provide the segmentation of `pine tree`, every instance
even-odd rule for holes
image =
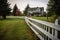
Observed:
[[[28,4],[25,9],[24,12],[24,13],[26,16],[28,11],[29,5],[30,4]]]
[[[3,19],[6,19],[6,15],[8,15],[10,13],[11,9],[9,7],[10,4],[8,4],[7,0],[0,0],[0,17],[1,15]]]
[[[48,16],[50,16],[54,14],[54,9],[53,4],[54,6],[54,0],[49,0],[49,1],[47,5],[47,10]]]
[[[47,10],[48,15],[53,15],[55,12],[55,15],[60,16],[60,0],[49,0]]]
[[[13,15],[16,16],[16,10],[18,9],[16,3],[13,9]]]
[[[53,5],[55,13],[57,16],[60,16],[60,0],[54,0],[54,5]]]
[[[54,14],[54,12],[56,16],[55,16],[54,20],[57,20],[58,21],[58,16],[60,16],[60,0],[50,0],[48,4],[48,6],[47,11],[51,13],[47,13],[50,14]],[[58,22],[56,23],[58,24]],[[50,8],[49,9],[49,7],[50,7]]]

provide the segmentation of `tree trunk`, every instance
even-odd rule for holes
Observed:
[[[6,19],[6,15],[2,15],[2,18],[5,19]]]
[[[47,20],[48,22],[48,14],[46,14]]]

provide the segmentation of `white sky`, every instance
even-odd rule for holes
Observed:
[[[8,0],[9,4],[10,3],[12,4],[10,5],[13,10],[14,5],[17,4],[17,5],[21,12],[22,11],[23,11],[27,5],[28,3],[30,7],[44,7],[44,9],[46,12],[47,4],[49,0]]]

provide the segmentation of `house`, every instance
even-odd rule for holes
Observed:
[[[43,16],[44,12],[44,8],[42,7],[38,7],[30,8],[29,6],[27,16]]]

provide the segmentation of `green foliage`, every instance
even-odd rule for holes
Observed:
[[[24,12],[24,13],[26,16],[28,11],[29,5],[30,4],[28,4],[25,9]]]
[[[48,4],[47,5],[47,10],[48,16],[52,16],[54,12],[53,4],[54,6],[54,0],[49,0]]]
[[[16,16],[16,10],[18,9],[16,3],[13,9],[13,15]]]
[[[8,15],[10,13],[11,9],[9,7],[10,4],[7,3],[7,0],[0,0],[0,16],[2,16],[4,20],[5,18],[6,20],[6,15]]]
[[[54,0],[54,7],[53,5],[54,9],[54,10],[57,16],[60,16],[60,0]]]
[[[55,15],[60,16],[60,0],[49,0],[47,9],[48,15],[49,16],[54,15],[55,12]]]

